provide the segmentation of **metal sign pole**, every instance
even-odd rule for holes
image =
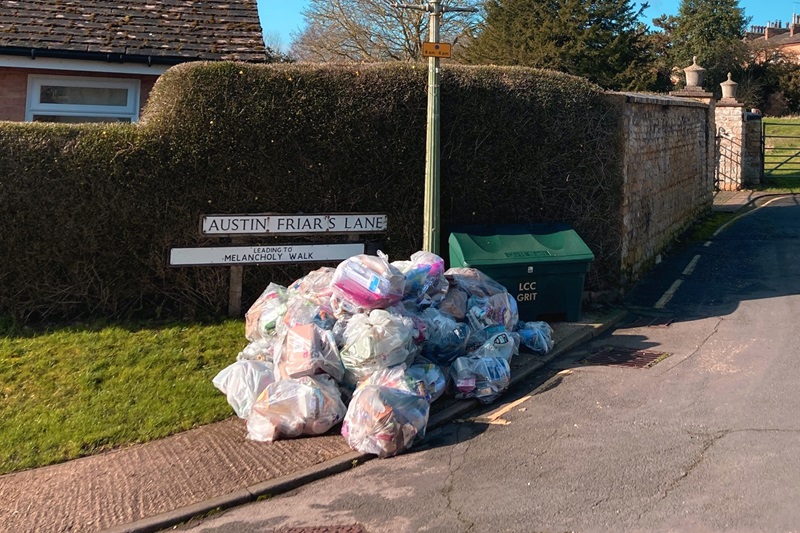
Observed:
[[[428,58],[428,89],[427,112],[426,153],[426,164],[424,210],[423,249],[430,252],[440,255],[440,239],[441,235],[440,214],[440,84],[439,79],[440,71],[439,56],[433,55]],[[413,4],[394,4],[398,8],[412,9],[429,12],[429,39],[431,43],[438,43],[439,37],[440,18],[443,13],[448,11],[475,12],[474,8],[449,8],[442,6],[440,0],[430,0],[426,3],[417,5]]]

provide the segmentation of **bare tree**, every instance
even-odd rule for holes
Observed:
[[[293,35],[291,50],[293,56],[305,61],[392,61],[417,60],[422,57],[422,43],[428,39],[428,13],[416,10],[400,9],[395,6],[396,0],[311,0],[303,13],[306,24],[305,30]],[[460,41],[474,32],[479,16],[473,13],[444,13],[440,31],[441,41],[452,43],[455,52]],[[445,4],[452,7],[480,7],[480,0],[452,0]],[[416,3],[424,0],[406,0],[405,3]]]
[[[276,30],[263,31],[263,37],[265,46],[276,52],[283,52],[285,47],[280,33]]]

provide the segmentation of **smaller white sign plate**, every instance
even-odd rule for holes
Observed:
[[[364,243],[346,243],[342,244],[281,245],[187,248],[170,248],[169,266],[178,266],[225,265],[254,264],[340,261],[364,253],[365,249]]]
[[[388,218],[386,214],[310,214],[298,215],[276,214],[245,214],[241,215],[206,215],[201,218],[201,235],[239,235],[282,234],[305,235],[326,233],[331,234],[353,234],[386,232]]]

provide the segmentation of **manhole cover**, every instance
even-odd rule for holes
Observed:
[[[580,362],[584,365],[605,366],[619,366],[637,368],[649,368],[661,361],[670,355],[669,353],[640,350],[630,348],[606,347],[590,355]]]
[[[651,317],[639,316],[632,322],[626,326],[627,328],[646,327],[669,327],[676,319],[669,317]]]

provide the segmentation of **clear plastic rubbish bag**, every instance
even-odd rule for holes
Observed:
[[[518,307],[515,299],[510,296],[506,288],[479,270],[471,268],[451,268],[445,274],[451,285],[456,284],[457,290],[467,293],[469,297],[466,303],[465,316],[471,327],[475,331],[494,325],[503,325],[508,332],[513,330],[519,320]]]
[[[510,362],[512,357],[519,354],[519,348],[520,338],[515,334],[502,331],[492,335],[480,346],[474,351],[469,353],[469,356],[476,357],[500,357]]]
[[[284,332],[289,328],[299,325],[310,324],[315,324],[325,329],[331,329],[336,321],[330,301],[322,301],[321,303],[314,299],[309,299],[300,294],[291,294],[286,305],[287,309],[284,315],[277,325],[276,331],[280,333]]]
[[[398,454],[408,449],[417,441],[424,438],[429,415],[430,403],[424,397],[408,390],[403,368],[389,369],[394,373],[378,372],[365,381],[357,388],[349,405],[342,427],[342,434],[350,447],[363,453],[371,453],[383,458]],[[381,384],[381,383],[397,383],[398,388]]]
[[[346,259],[338,265],[335,271],[332,282],[333,295],[331,301],[337,316],[346,313],[352,314],[373,309],[386,308],[402,299],[405,287],[405,276],[395,267],[388,262],[385,256],[374,256],[363,254]]]
[[[248,310],[245,315],[245,335],[248,340],[255,341],[267,336],[274,331],[278,322],[286,312],[287,292],[286,288],[280,285],[271,282],[264,291]]]
[[[329,375],[338,382],[344,378],[344,371],[337,346],[331,331],[325,330],[314,324],[303,324],[289,328],[276,345],[274,352],[274,360],[276,372],[280,378],[296,378],[324,373]]]
[[[308,376],[295,379],[282,379],[266,387],[252,407],[246,423],[249,439],[270,442],[280,438],[290,438],[302,435],[322,435],[343,419],[347,409],[333,380],[327,374],[313,377]]]
[[[277,335],[273,333],[268,336],[258,340],[250,342],[237,356],[237,361],[247,360],[264,361],[272,362],[274,355],[274,346],[277,341]]]
[[[515,299],[511,297],[509,293],[505,292],[486,297],[480,297],[470,296],[467,302],[467,311],[466,315],[467,321],[473,331],[478,331],[482,329],[499,325],[511,332],[516,325],[519,317],[517,304]]]
[[[465,291],[458,288],[457,283],[453,281],[445,297],[440,303],[438,307],[440,311],[447,314],[460,321],[464,320],[466,318],[467,306],[467,302],[469,298],[469,294]]]
[[[501,357],[485,357],[465,356],[456,359],[450,369],[450,373],[455,389],[455,398],[460,399],[476,398],[482,403],[489,404],[500,396],[508,387],[510,382],[510,366],[508,361]]]
[[[523,344],[537,355],[543,355],[549,352],[554,346],[554,342],[552,339],[553,328],[546,322],[541,321],[529,322],[524,322],[520,321],[516,331],[520,336]]]
[[[332,294],[332,288],[331,284],[335,270],[333,267],[321,267],[300,278],[290,285],[287,290],[290,296],[300,296],[318,305],[328,305]]]
[[[407,380],[411,383],[413,391],[427,399],[431,403],[437,400],[445,391],[447,381],[445,376],[440,367],[434,364],[414,364],[405,371]]]
[[[390,313],[400,317],[403,321],[412,331],[412,339],[415,344],[419,346],[427,340],[427,327],[422,317],[422,315],[418,306],[406,300],[386,309]]]
[[[453,317],[434,308],[427,308],[419,315],[425,327],[425,334],[426,340],[421,344],[422,354],[432,361],[438,364],[448,364],[457,357],[465,354],[466,346],[470,333],[470,327],[465,323],[456,321]]]
[[[439,302],[445,297],[449,285],[447,280],[444,276],[445,264],[443,259],[437,255],[426,251],[418,251],[411,256],[410,261],[398,261],[391,263],[402,272],[406,279],[404,295],[404,299],[409,300],[420,306],[429,306]]]
[[[247,418],[253,405],[258,397],[267,387],[275,381],[274,371],[272,363],[252,360],[244,360],[235,362],[218,373],[212,380],[213,385],[219,390],[226,395],[228,402],[234,410],[237,416],[241,418]]]
[[[362,379],[379,370],[413,361],[418,349],[413,342],[413,330],[403,317],[381,309],[375,309],[368,314],[360,313],[349,318],[343,335],[345,344],[341,350],[341,359],[346,371],[345,381],[351,385],[355,385]]]

